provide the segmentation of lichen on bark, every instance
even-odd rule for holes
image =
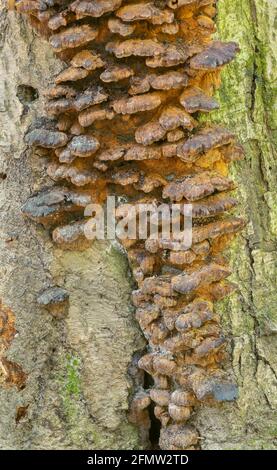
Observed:
[[[277,384],[276,339],[277,316],[276,301],[277,262],[276,245],[276,225],[277,215],[276,186],[277,170],[276,166],[277,146],[277,59],[276,36],[277,7],[275,0],[224,0],[218,4],[217,27],[217,35],[224,40],[234,39],[240,44],[241,52],[234,63],[222,73],[222,83],[217,95],[220,102],[220,110],[212,112],[211,119],[215,122],[224,122],[239,135],[245,149],[246,159],[233,167],[234,177],[238,184],[238,192],[242,205],[241,209],[249,221],[247,230],[230,252],[231,262],[234,269],[233,279],[239,286],[239,292],[221,305],[221,314],[226,330],[232,337],[233,360],[232,365],[240,387],[239,398],[236,405],[225,405],[219,410],[202,411],[198,424],[205,438],[202,448],[213,449],[276,449],[277,438],[276,417],[276,388]]]

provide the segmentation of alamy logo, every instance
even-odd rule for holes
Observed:
[[[122,204],[116,207],[116,198],[113,196],[108,196],[105,207],[98,204],[89,204],[85,209],[84,215],[89,218],[85,225],[84,232],[87,239],[92,240],[96,239],[100,240],[107,239],[111,240],[115,239],[124,240],[156,240],[157,244],[162,244],[165,248],[167,242],[171,244],[171,249],[176,250],[186,250],[190,248],[192,243],[192,204],[162,204],[158,205],[156,202],[144,203]]]

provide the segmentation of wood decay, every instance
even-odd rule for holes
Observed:
[[[178,250],[175,240],[127,240],[123,242],[138,288],[132,295],[137,319],[148,342],[148,352],[138,360],[138,367],[152,377],[154,385],[145,391],[140,383],[130,406],[130,420],[141,428],[141,435],[146,437],[150,424],[148,412],[150,402],[154,403],[154,414],[161,423],[159,446],[163,449],[176,450],[201,448],[198,432],[189,423],[198,406],[233,400],[237,398],[237,388],[222,369],[226,360],[226,344],[213,303],[233,293],[235,286],[226,280],[231,273],[222,252],[237,232],[243,228],[245,222],[231,214],[237,202],[229,193],[236,188],[227,176],[229,163],[243,158],[243,151],[232,132],[224,128],[203,125],[198,122],[199,112],[207,113],[218,108],[218,103],[212,96],[220,81],[221,68],[235,57],[239,47],[234,43],[212,41],[211,36],[215,29],[216,0],[159,0],[155,1],[87,0],[21,0],[16,2],[17,10],[28,15],[66,65],[64,70],[55,77],[53,85],[45,93],[47,98],[46,115],[33,125],[26,135],[26,144],[38,147],[38,153],[49,158],[48,175],[58,183],[31,196],[23,208],[23,214],[51,228],[54,242],[63,248],[85,248],[88,242],[83,234],[86,220],[83,215],[84,208],[91,202],[104,202],[108,194],[116,194],[118,198],[117,218],[123,217],[126,207],[122,200],[136,205],[141,202],[178,202],[191,203],[193,208],[193,244],[190,250]]]
[[[26,383],[27,379],[27,375],[24,371],[20,365],[6,358],[6,353],[9,349],[13,340],[17,333],[15,326],[15,316],[12,310],[7,306],[3,304],[0,298],[0,385],[4,387],[11,387],[15,386],[19,391],[25,388]]]

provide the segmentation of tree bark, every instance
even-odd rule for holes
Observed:
[[[229,300],[218,305],[228,336],[232,338],[232,369],[236,376],[240,389],[239,398],[235,404],[225,405],[218,409],[203,408],[197,419],[199,430],[204,439],[201,446],[205,449],[276,449],[277,428],[276,423],[276,388],[277,384],[276,337],[277,318],[276,295],[277,262],[276,243],[277,206],[276,193],[276,184],[277,172],[276,164],[277,148],[276,144],[277,64],[276,32],[277,6],[275,0],[225,0],[219,2],[217,22],[218,30],[217,34],[221,40],[234,40],[239,43],[241,51],[236,60],[222,73],[222,84],[219,90],[220,110],[212,114],[212,121],[224,123],[237,134],[244,146],[246,155],[245,160],[234,165],[234,177],[239,187],[240,212],[244,213],[249,223],[242,237],[238,239],[230,253],[234,273],[233,278],[239,287],[237,294],[232,296]]]
[[[28,151],[23,141],[23,136],[31,122],[42,113],[44,102],[43,92],[53,75],[62,69],[62,64],[53,54],[49,45],[35,33],[23,18],[0,8],[0,75],[2,79],[0,92],[1,212],[1,299],[3,312],[12,311],[17,333],[7,348],[7,341],[0,343],[0,355],[17,366],[27,379],[17,385],[0,372],[0,448],[5,449],[123,449],[132,449],[141,446],[137,429],[127,421],[128,397],[132,392],[132,383],[127,371],[134,353],[144,348],[144,341],[133,317],[130,299],[131,283],[127,263],[122,254],[107,243],[98,242],[84,252],[63,252],[54,247],[46,231],[23,219],[19,209],[32,192],[51,183],[46,176],[44,159]],[[249,221],[248,229],[230,251],[238,293],[218,305],[227,336],[232,338],[231,362],[230,367],[238,380],[240,395],[237,402],[214,408],[202,407],[195,418],[203,449],[262,449],[276,448],[276,317],[276,230],[277,226],[276,171],[276,17],[277,9],[274,0],[219,0],[218,35],[221,40],[234,40],[240,43],[241,53],[236,62],[223,72],[222,85],[218,95],[222,109],[212,114],[212,121],[223,123],[236,132],[245,146],[246,160],[235,165],[234,176],[238,182],[241,207]],[[56,284],[71,291],[69,316],[61,323],[54,319],[36,303],[39,292]]]
[[[122,254],[105,242],[93,244],[91,248],[83,252],[64,252],[54,248],[49,235],[44,229],[24,219],[21,213],[21,206],[31,194],[39,188],[51,185],[51,181],[46,176],[44,159],[28,151],[23,140],[24,134],[32,121],[43,114],[44,99],[43,92],[49,84],[51,77],[62,69],[62,62],[54,56],[50,47],[30,26],[24,18],[2,8],[0,19],[0,65],[1,87],[0,97],[1,205],[1,298],[3,315],[8,307],[14,314],[17,333],[7,350],[0,339],[0,355],[21,367],[27,376],[25,388],[19,390],[10,380],[8,384],[4,372],[0,368],[0,449],[71,449],[106,449],[135,448],[139,445],[137,429],[127,421],[128,399],[133,387],[127,371],[135,351],[145,346],[133,316],[129,297],[131,289],[127,263]],[[37,296],[45,289],[56,285],[67,288],[70,292],[70,303],[69,314],[63,325],[37,304]]]

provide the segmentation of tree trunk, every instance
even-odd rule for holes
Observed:
[[[144,342],[132,314],[129,297],[131,289],[127,263],[122,254],[105,242],[93,244],[91,248],[83,252],[64,252],[54,248],[46,231],[23,218],[20,208],[33,191],[49,184],[42,158],[29,152],[23,140],[24,134],[32,121],[43,114],[44,99],[43,93],[54,74],[61,70],[62,64],[53,54],[47,42],[39,37],[22,16],[2,9],[0,18],[1,82],[0,124],[1,174],[1,296],[3,312],[9,307],[15,316],[16,335],[6,352],[1,340],[1,355],[21,366],[26,376],[26,387],[20,383],[18,388],[0,372],[1,382],[5,382],[0,388],[0,447],[4,449],[30,449],[103,448],[108,449],[135,448],[139,445],[137,429],[127,421],[128,399],[132,385],[127,370],[135,351],[144,347]],[[36,303],[36,299],[41,291],[56,285],[64,287],[70,291],[70,312],[63,326]]]
[[[242,237],[238,239],[230,253],[234,272],[233,280],[240,286],[238,293],[219,306],[227,334],[232,338],[232,366],[240,388],[239,398],[235,404],[225,405],[220,409],[211,409],[203,408],[197,419],[201,435],[205,437],[201,447],[205,449],[276,449],[277,430],[276,425],[276,388],[277,384],[276,339],[277,314],[276,301],[277,262],[276,243],[276,181],[277,173],[276,162],[277,150],[276,107],[277,59],[276,36],[277,6],[275,0],[225,0],[219,2],[217,22],[218,34],[221,40],[236,40],[242,49],[235,62],[222,73],[222,84],[218,94],[221,106],[219,112],[214,112],[212,118],[214,122],[223,122],[238,135],[245,148],[246,156],[245,160],[234,165],[234,176],[238,184],[241,205],[240,210],[250,222]]]
[[[142,446],[138,431],[127,419],[128,402],[133,386],[128,370],[134,354],[144,348],[145,342],[135,321],[130,301],[131,283],[128,265],[123,255],[107,242],[97,242],[84,252],[70,251],[64,252],[54,247],[46,231],[23,218],[20,212],[21,206],[34,191],[50,184],[46,175],[44,158],[30,153],[22,139],[31,121],[43,114],[44,92],[54,74],[62,70],[62,64],[53,54],[49,45],[34,32],[24,19],[2,7],[0,11],[0,75],[3,79],[0,88],[1,214],[1,240],[0,251],[2,276],[0,321],[6,318],[6,335],[0,343],[0,352],[4,365],[0,371],[0,406],[2,411],[0,421],[0,449],[133,449]],[[227,336],[232,338],[232,370],[238,381],[240,392],[237,402],[216,407],[202,406],[193,420],[202,438],[201,443],[203,449],[262,449],[276,448],[276,347],[273,340],[276,330],[276,231],[277,225],[276,174],[276,45],[276,0],[220,0],[217,21],[220,40],[235,40],[240,44],[241,52],[234,64],[224,71],[221,88],[217,94],[222,108],[210,116],[214,122],[224,122],[239,135],[246,149],[246,159],[235,166],[234,175],[238,183],[241,207],[250,221],[247,230],[230,251],[234,272],[233,278],[239,287],[238,293],[218,305]],[[62,323],[55,319],[36,303],[39,293],[51,286],[61,286],[70,292],[69,314]]]

